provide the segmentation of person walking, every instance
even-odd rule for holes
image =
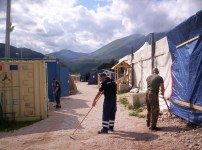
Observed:
[[[55,79],[52,80],[52,85],[54,90],[53,93],[54,99],[56,102],[56,106],[54,107],[58,108],[61,108],[60,100],[61,92],[61,87],[59,82]]]
[[[114,125],[116,112],[117,108],[116,103],[117,98],[116,95],[117,89],[116,84],[113,80],[108,77],[107,77],[105,73],[102,73],[100,76],[102,81],[101,85],[97,94],[96,95],[92,104],[93,108],[96,104],[96,100],[103,92],[104,94],[103,112],[102,117],[102,128],[99,132],[98,130],[98,134],[107,134],[109,129],[109,131],[114,131]]]
[[[159,73],[159,72],[158,68],[153,68],[152,73],[152,75],[148,76],[146,80],[147,82],[146,102],[147,106],[147,126],[150,127],[151,130],[153,130],[157,131],[162,129],[158,127],[156,127],[159,115],[159,110],[160,112],[159,105],[159,100],[158,96],[159,92],[159,86],[161,89],[161,93],[164,97],[164,82],[162,77],[158,75]],[[150,125],[151,122],[151,127]]]

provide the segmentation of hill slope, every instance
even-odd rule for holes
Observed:
[[[58,55],[57,59],[58,58],[69,67],[70,71],[75,72],[84,73],[90,71],[90,72],[96,70],[97,66],[103,63],[108,62],[112,59],[118,60],[126,55],[130,54],[132,50],[132,47],[134,52],[138,50],[145,42],[149,42],[150,36],[148,35],[146,36],[138,34],[134,34],[129,36],[116,40],[91,53],[89,54],[84,55],[81,57],[76,57],[72,59],[67,57],[61,57],[61,55]],[[160,33],[158,33],[154,34],[155,41],[156,41],[166,36],[166,33],[164,32]]]
[[[69,50],[63,49],[65,50],[62,50],[48,54],[49,56],[53,56],[53,57],[61,59],[61,60],[66,59],[73,59],[82,57],[88,55],[86,53],[82,53],[76,52]]]
[[[21,58],[21,55],[23,59],[24,58],[28,58],[32,59],[37,58],[43,58],[46,56],[38,52],[34,51],[30,49],[24,48],[17,48],[13,46],[10,46],[10,58]],[[0,44],[0,58],[4,58],[5,52],[5,44],[1,43]],[[21,54],[22,51],[22,55]]]

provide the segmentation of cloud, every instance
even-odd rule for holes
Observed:
[[[11,44],[18,47],[26,47],[43,53],[47,53],[63,49],[68,49],[83,52],[91,52],[103,46],[116,39],[136,33],[143,34],[147,34],[151,32],[157,32],[166,31],[172,28],[198,11],[202,9],[202,1],[198,0],[135,0],[86,0],[85,2],[80,0],[42,0],[44,1],[36,0],[14,0],[12,4],[11,20],[15,26],[14,30],[11,34]],[[4,42],[5,38],[5,17],[6,5],[5,0],[0,0],[0,14],[2,14],[0,20],[0,42]]]

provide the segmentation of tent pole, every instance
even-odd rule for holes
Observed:
[[[155,44],[154,37],[154,33],[150,33],[151,47],[151,73],[154,67],[154,63],[155,51]]]

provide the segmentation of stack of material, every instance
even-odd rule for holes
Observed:
[[[69,94],[72,95],[76,94],[78,92],[77,87],[72,76],[70,74],[69,76]]]

